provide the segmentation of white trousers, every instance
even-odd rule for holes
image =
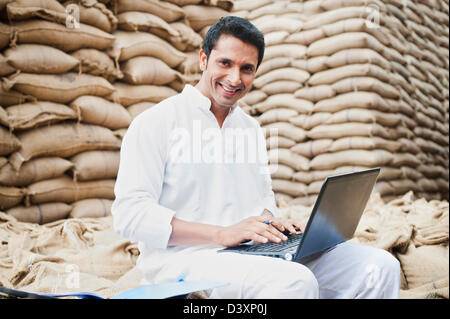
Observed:
[[[276,258],[230,253],[218,253],[214,250],[201,250],[193,252],[189,258],[184,258],[182,268],[186,270],[183,275],[185,280],[207,280],[229,282],[227,286],[214,289],[210,292],[210,298],[277,299],[300,298],[398,298],[400,286],[400,265],[396,258],[386,251],[368,246],[349,243],[342,243],[331,250],[304,264],[295,263]],[[164,273],[173,275],[181,265],[166,265]],[[162,274],[158,281],[171,280]]]

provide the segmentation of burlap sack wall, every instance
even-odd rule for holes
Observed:
[[[113,188],[118,168],[121,139],[135,116],[162,100],[181,91],[186,83],[195,84],[199,80],[198,52],[207,28],[220,17],[228,15],[233,3],[229,1],[207,1],[101,0],[33,1],[16,0],[0,2],[0,74],[2,78],[0,94],[0,209],[23,221],[45,223],[68,217],[96,217],[110,215],[110,207],[114,197]]]
[[[260,28],[265,35],[267,49],[252,90],[244,100],[247,111],[258,119],[264,128],[279,127],[279,137],[268,136],[267,144],[272,153],[279,152],[279,156],[272,156],[273,161],[277,160],[279,170],[273,174],[274,188],[278,201],[308,205],[313,204],[325,176],[378,166],[383,169],[375,189],[388,201],[411,190],[425,199],[448,199],[448,3],[444,1],[424,1],[416,2],[395,0],[351,1],[325,0],[303,1],[235,1],[233,14],[247,18]],[[294,152],[298,159],[290,162]],[[299,163],[303,163],[302,169],[298,169]]]

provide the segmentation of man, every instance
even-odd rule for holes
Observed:
[[[115,229],[123,236],[139,243],[140,255],[136,265],[143,271],[148,282],[156,283],[179,280],[208,280],[228,282],[229,286],[213,289],[209,298],[316,298],[397,297],[399,288],[399,262],[385,251],[357,245],[342,244],[305,265],[274,258],[227,253],[217,253],[218,249],[248,240],[262,243],[270,241],[279,242],[286,239],[284,231],[294,233],[296,228],[303,228],[297,221],[279,218],[268,172],[267,155],[264,136],[257,121],[243,112],[236,104],[250,89],[264,54],[264,37],[250,22],[236,17],[221,18],[208,32],[200,52],[201,79],[195,88],[187,84],[182,93],[165,100],[139,115],[130,126],[122,144],[120,166],[115,189],[116,199],[112,208]]]

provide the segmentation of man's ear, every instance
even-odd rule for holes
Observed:
[[[206,70],[207,66],[207,56],[203,49],[201,49],[199,53],[200,61],[200,68],[202,72]]]

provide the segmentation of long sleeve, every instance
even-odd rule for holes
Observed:
[[[169,130],[163,116],[162,105],[157,105],[151,113],[142,114],[136,118],[130,126],[123,140],[120,155],[120,164],[115,187],[115,200],[112,207],[113,225],[116,232],[132,241],[143,241],[147,247],[160,248],[166,248],[172,230],[171,223],[175,211],[158,204],[163,185],[165,164],[169,147],[168,142]]]

